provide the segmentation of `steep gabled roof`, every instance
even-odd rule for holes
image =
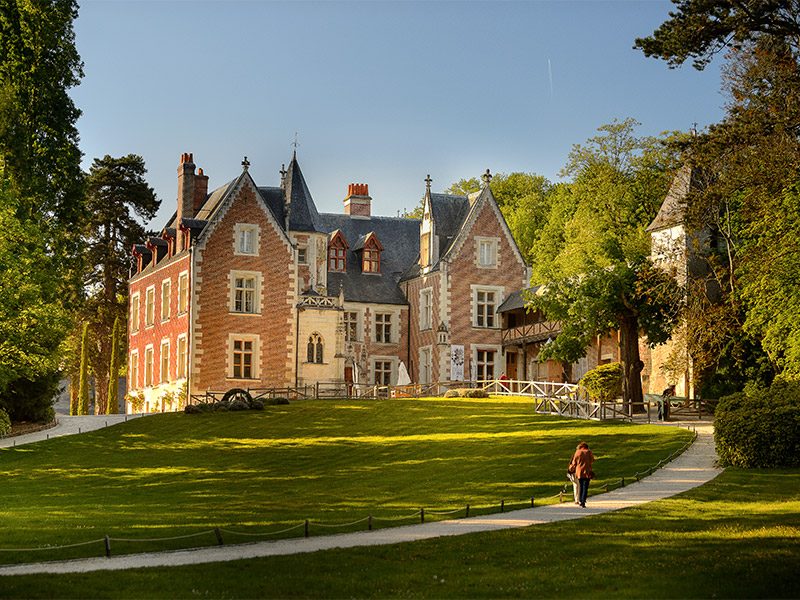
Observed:
[[[293,154],[284,182],[285,196],[289,204],[289,229],[293,231],[314,232],[322,232],[319,222],[320,217],[295,156]]]
[[[435,229],[439,239],[439,254],[440,260],[445,254],[447,249],[455,238],[462,226],[470,210],[470,203],[467,197],[455,195],[430,193],[431,216],[435,224]]]
[[[648,232],[669,228],[684,223],[686,211],[686,201],[689,193],[696,183],[696,173],[694,168],[687,163],[678,170],[671,184],[668,192],[660,207],[657,215],[647,228]]]

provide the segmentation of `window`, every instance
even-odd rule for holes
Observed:
[[[188,308],[188,273],[181,273],[178,279],[178,313],[181,314],[187,312]]]
[[[162,340],[160,348],[160,383],[165,383],[169,381],[169,362],[170,344],[168,340]]]
[[[140,298],[140,295],[137,293],[132,296],[131,301],[131,311],[130,322],[131,332],[137,332],[139,329]]]
[[[366,273],[380,273],[380,252],[377,250],[369,250],[365,249],[363,252],[363,259],[362,270]]]
[[[235,243],[235,254],[254,255],[258,255],[258,226],[251,224],[236,224],[234,229]]]
[[[128,386],[129,390],[133,390],[138,389],[139,383],[139,370],[138,357],[139,359],[138,351],[133,351],[130,356],[129,369],[129,377]]]
[[[420,291],[420,329],[423,330],[432,328],[432,291],[429,287]]]
[[[496,319],[495,311],[500,293],[494,290],[480,289],[474,291],[474,302],[475,306],[474,323],[474,327],[491,328],[495,327]]]
[[[251,340],[235,339],[233,342],[233,370],[232,377],[238,379],[248,379],[253,378],[253,352],[254,342]]]
[[[391,314],[387,313],[375,313],[375,341],[381,343],[391,343]]]
[[[420,238],[420,265],[423,267],[429,266],[431,261],[430,260],[430,233],[423,233]]]
[[[152,326],[154,323],[154,297],[155,291],[154,287],[151,287],[146,290],[145,323],[145,326]]]
[[[186,377],[187,369],[187,339],[185,335],[178,337],[177,341],[176,362],[176,377],[179,379]]]
[[[233,312],[244,313],[257,313],[256,298],[256,277],[252,276],[234,276],[234,293]]]
[[[307,247],[303,246],[298,246],[298,264],[308,264],[307,251]]]
[[[344,326],[345,342],[355,342],[359,340],[358,331],[358,313],[354,311],[344,311]]]
[[[493,239],[477,238],[476,242],[478,247],[478,266],[483,267],[497,267],[497,249],[498,243],[497,239]]]
[[[476,376],[479,381],[495,379],[494,371],[495,350],[476,350]]]
[[[431,383],[432,375],[432,359],[431,348],[429,346],[420,348],[419,353],[420,358],[419,363],[419,383],[424,384]]]
[[[153,346],[148,346],[145,350],[144,380],[144,387],[148,387],[152,386],[153,382]]]
[[[309,338],[307,346],[307,362],[321,364],[323,361],[323,345],[321,336],[315,332]]]
[[[377,385],[391,385],[392,366],[392,362],[388,360],[376,360],[374,363],[374,383]]]
[[[161,293],[161,320],[165,321],[170,318],[171,306],[171,283],[169,279],[162,282]]]
[[[330,247],[329,252],[329,271],[344,272],[346,269],[345,248]]]

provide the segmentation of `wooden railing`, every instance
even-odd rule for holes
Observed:
[[[527,341],[532,342],[545,340],[556,335],[560,332],[560,323],[555,321],[539,321],[502,330],[502,341],[503,345],[507,345]]]

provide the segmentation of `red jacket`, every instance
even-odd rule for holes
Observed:
[[[577,449],[570,463],[570,468],[575,467],[575,477],[579,479],[591,479],[594,475],[592,471],[592,465],[595,459],[593,454],[588,448]]]

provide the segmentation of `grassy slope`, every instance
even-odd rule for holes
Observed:
[[[218,526],[253,532],[275,531],[308,519],[326,523],[344,523],[371,514],[384,517],[410,514],[419,507],[443,510],[471,503],[472,507],[551,496],[563,485],[565,465],[577,441],[586,437],[598,455],[598,485],[647,468],[682,445],[690,434],[682,430],[609,423],[600,424],[533,416],[530,401],[450,399],[408,400],[356,402],[308,401],[270,408],[262,413],[202,415],[174,414],[138,419],[113,428],[0,452],[0,521],[3,533],[0,548],[31,548],[111,537],[153,538],[192,533]],[[102,554],[102,543],[58,552],[0,552],[0,562],[23,562]],[[153,544],[112,543],[116,554],[214,543],[213,535],[190,540]],[[252,540],[226,535],[227,542]],[[312,527],[312,534],[333,532]]]
[[[797,574],[800,563],[800,470],[748,471],[728,470],[707,485],[677,497],[616,513],[576,521],[537,526],[521,530],[476,534],[383,547],[325,551],[312,554],[183,567],[75,575],[10,577],[0,580],[0,597],[194,598],[308,597],[312,598],[391,597],[464,598],[590,597],[595,598],[730,598],[797,597]]]

